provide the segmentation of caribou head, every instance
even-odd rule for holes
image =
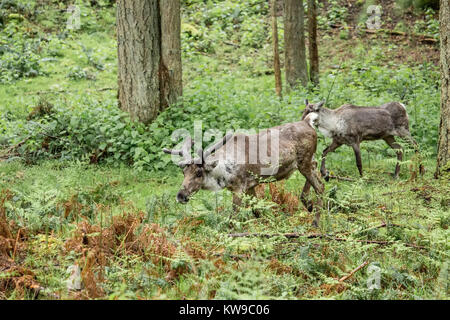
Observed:
[[[305,102],[305,106],[306,104],[304,111],[303,110],[302,120],[305,120],[308,114],[315,112],[317,112],[322,108],[325,103],[325,101],[322,101],[316,104],[310,104],[308,100],[306,98]]]
[[[173,150],[164,148],[163,151],[168,154],[183,156],[183,160],[178,163],[178,166],[183,170],[184,178],[182,185],[178,193],[176,198],[178,202],[184,204],[188,202],[190,197],[199,190],[205,187],[205,183],[207,179],[208,173],[214,169],[218,162],[217,160],[206,162],[207,158],[219,149],[234,135],[228,133],[222,140],[205,150],[201,148],[197,150],[197,158],[191,158],[191,149],[194,145],[194,141],[190,137],[186,138],[185,142],[180,150]]]

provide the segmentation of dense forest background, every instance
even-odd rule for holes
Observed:
[[[440,95],[439,44],[439,15],[437,1],[413,0],[330,0],[317,2],[318,42],[320,65],[318,85],[309,84],[289,90],[284,86],[281,100],[275,92],[270,4],[264,0],[186,0],[181,2],[181,48],[183,68],[183,96],[147,125],[133,120],[117,106],[117,45],[115,1],[0,0],[0,299],[118,298],[147,299],[251,299],[268,298],[299,299],[322,298],[349,299],[442,299],[448,296],[448,239],[450,188],[447,177],[434,180],[439,122]],[[326,184],[326,205],[319,231],[311,227],[312,216],[297,201],[305,179],[298,173],[285,182],[267,185],[250,205],[263,211],[262,217],[255,220],[249,208],[231,216],[230,192],[199,192],[186,207],[175,202],[175,195],[182,180],[182,173],[161,150],[174,145],[170,134],[178,128],[193,129],[195,120],[202,120],[204,130],[265,128],[300,120],[305,98],[315,102],[328,98],[328,107],[335,108],[347,102],[368,107],[399,100],[407,106],[411,133],[419,144],[426,171],[423,177],[417,175],[418,159],[407,145],[399,181],[389,175],[396,162],[395,153],[382,141],[361,144],[365,177],[358,177],[351,148],[345,147],[327,156],[329,170],[337,176],[352,177],[349,181],[331,181]],[[366,27],[368,6],[375,4],[382,6],[381,29],[371,33]],[[283,7],[277,9],[281,69],[285,68]],[[297,237],[231,237],[244,232],[272,234],[296,233]],[[67,28],[74,11],[66,10],[73,3],[80,9],[79,27]],[[319,134],[318,156],[331,141]],[[367,266],[344,281],[339,280],[361,264]],[[376,290],[368,285],[375,273],[379,275]]]

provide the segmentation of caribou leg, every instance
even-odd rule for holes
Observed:
[[[357,167],[359,171],[361,177],[362,175],[363,177],[362,164],[361,155],[360,151],[360,147],[359,143],[354,143],[353,145],[352,143],[352,148],[353,148],[356,160]]]
[[[250,196],[252,197],[256,197],[256,194],[255,187],[251,187],[253,188],[249,188],[245,193],[245,194]],[[259,210],[252,208],[252,212],[255,217],[258,218],[260,217],[260,213]]]
[[[399,162],[401,162],[403,157],[403,154],[401,146],[396,142],[394,136],[388,136],[383,139],[392,149],[396,150],[398,163],[397,162],[394,174],[394,179],[398,178],[399,173],[400,169],[400,165]]]
[[[238,212],[241,206],[242,202],[242,198],[238,194],[233,192],[232,196],[233,210],[236,214]]]
[[[242,194],[249,195],[247,196],[255,197],[256,195],[255,188],[253,187],[248,189],[242,193],[234,193],[233,191],[233,209],[236,214],[240,209],[242,205]],[[259,211],[252,208],[252,212],[256,218],[259,218],[260,214],[260,212]]]
[[[305,207],[306,207],[309,212],[312,212],[313,208],[313,206],[312,201],[308,201],[308,199],[307,198],[310,192],[310,189],[311,185],[307,180],[305,183],[300,197],[301,201]]]
[[[305,196],[309,191],[311,185],[314,189],[315,193],[317,194],[318,204],[315,208],[316,212],[315,217],[313,224],[314,227],[319,227],[320,211],[322,207],[322,202],[321,197],[324,191],[324,185],[320,180],[315,170],[308,164],[312,162],[300,162],[299,169],[301,173],[307,180],[303,189],[302,196]]]
[[[398,132],[398,135],[402,138],[406,139],[410,145],[414,148],[416,155],[418,155],[420,161],[419,162],[419,173],[422,175],[424,175],[425,171],[423,164],[422,165],[420,155],[418,143],[416,141],[412,136],[409,130],[405,129]]]
[[[329,174],[325,167],[326,155],[331,152],[334,152],[337,148],[341,146],[342,144],[337,142],[334,138],[332,142],[332,143],[323,151],[321,164],[320,171],[321,174],[328,183],[329,179]]]

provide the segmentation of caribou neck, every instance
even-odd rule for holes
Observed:
[[[323,107],[317,112],[318,116],[317,121],[317,126],[318,128],[325,136],[330,137],[337,131],[339,130],[338,126],[339,124],[339,120],[334,111],[330,109]]]

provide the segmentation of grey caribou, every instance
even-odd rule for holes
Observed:
[[[236,211],[242,205],[242,195],[256,196],[254,187],[268,179],[279,180],[288,178],[295,170],[299,170],[306,179],[301,196],[301,201],[311,212],[313,208],[312,203],[307,201],[311,185],[318,196],[319,204],[316,208],[316,212],[313,225],[318,226],[320,216],[321,196],[324,190],[324,186],[319,177],[314,159],[317,143],[317,134],[307,118],[303,121],[286,124],[269,129],[262,130],[257,134],[252,135],[239,133],[227,135],[220,141],[206,150],[199,148],[195,160],[190,154],[194,142],[190,137],[186,138],[181,150],[162,149],[165,153],[182,156],[183,160],[179,164],[184,174],[184,180],[176,198],[178,202],[185,204],[194,193],[201,189],[216,191],[223,189],[229,189],[233,195],[233,206]]]
[[[397,102],[390,102],[377,107],[365,107],[346,104],[334,110],[329,109],[324,107],[324,101],[316,104],[310,104],[307,99],[302,119],[309,118],[313,124],[324,136],[332,138],[332,143],[323,151],[320,172],[327,182],[329,178],[329,174],[325,166],[326,155],[344,144],[352,147],[355,155],[357,167],[361,176],[363,175],[360,149],[360,142],[367,140],[377,140],[382,139],[392,148],[396,151],[398,161],[394,173],[394,178],[398,177],[400,169],[400,163],[402,160],[402,147],[395,141],[394,135],[406,139],[414,148],[418,153],[418,145],[411,135],[409,128],[409,121],[405,106],[401,103]],[[423,166],[420,164],[420,172],[423,173]]]

